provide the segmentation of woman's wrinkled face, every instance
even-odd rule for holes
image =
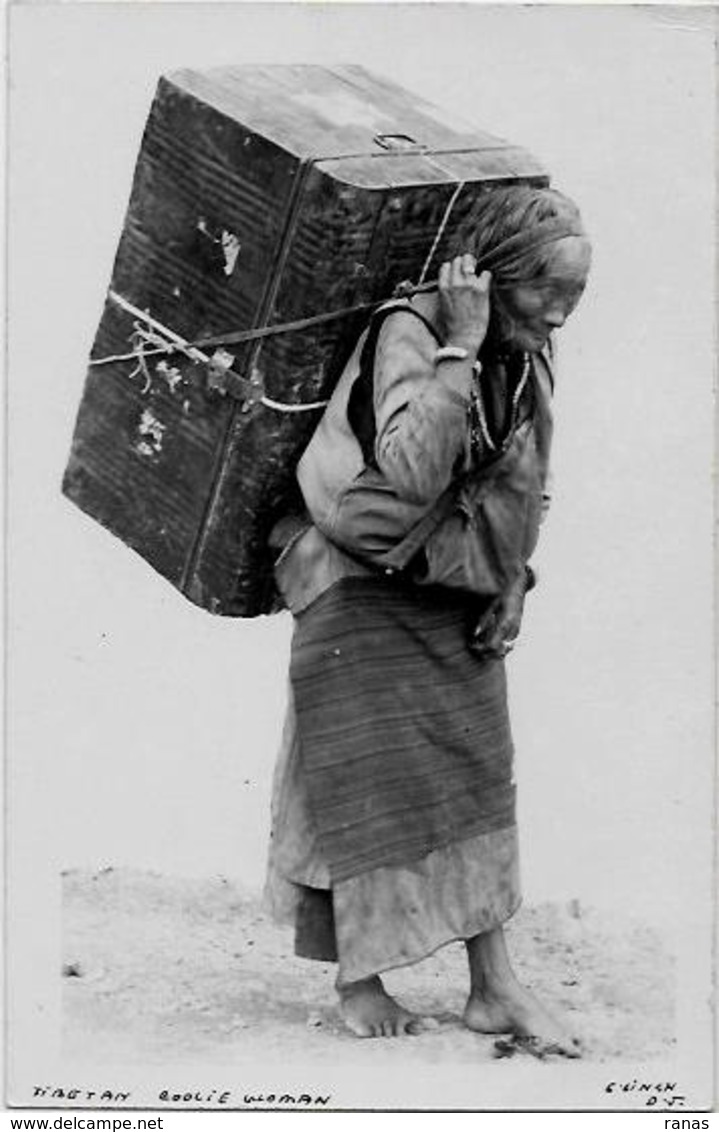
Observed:
[[[504,345],[536,353],[546,345],[551,333],[561,328],[578,303],[586,286],[591,262],[591,248],[588,240],[582,237],[572,236],[563,238],[551,246],[546,267],[542,274],[528,282],[509,285],[499,291],[497,309],[499,337]]]

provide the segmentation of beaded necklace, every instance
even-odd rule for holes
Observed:
[[[495,453],[503,453],[508,447],[512,439],[516,426],[520,399],[528,382],[531,370],[531,359],[529,354],[524,353],[522,372],[518,383],[512,398],[510,422],[506,434],[501,443],[497,443],[492,437],[489,431],[481,390],[481,371],[477,372],[476,380],[473,384],[472,396],[470,404],[471,438],[473,448],[475,452],[479,451],[480,439],[484,441],[486,448]]]

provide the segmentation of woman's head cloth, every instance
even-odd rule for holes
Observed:
[[[477,271],[490,270],[498,284],[527,281],[541,274],[547,263],[546,247],[562,239],[574,236],[587,238],[578,208],[570,199],[553,189],[521,185],[489,190],[478,199],[455,238],[455,255],[460,251],[472,251],[477,259]]]

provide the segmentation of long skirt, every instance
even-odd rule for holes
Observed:
[[[419,960],[452,940],[467,939],[499,925],[511,916],[520,903],[511,738],[503,661],[478,659],[466,646],[469,610],[460,598],[402,586],[383,577],[352,578],[337,582],[296,619],[291,658],[288,714],[275,775],[267,893],[277,918],[294,922],[297,954],[339,964],[339,980],[346,983]]]

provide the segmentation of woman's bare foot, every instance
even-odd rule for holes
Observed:
[[[520,1044],[523,1040],[531,1041],[531,1051],[535,1056],[542,1057],[552,1054],[574,1058],[582,1056],[578,1040],[540,1002],[537,998],[518,981],[511,966],[502,927],[499,927],[468,940],[466,945],[470,969],[471,990],[464,1014],[464,1022],[470,1029],[484,1033],[515,1035]]]
[[[401,1007],[397,1001],[387,994],[379,977],[375,976],[368,979],[336,986],[340,999],[340,1008],[343,1019],[350,1030],[358,1037],[390,1037],[405,1034],[415,1034],[421,1031],[423,1027],[421,1018]]]
[[[498,1034],[511,1034],[521,1038],[534,1038],[537,1055],[552,1054],[573,1058],[581,1057],[580,1043],[569,1032],[539,1001],[530,991],[518,984],[507,991],[475,993],[470,994],[464,1013],[464,1021],[468,1028],[481,1033]]]

